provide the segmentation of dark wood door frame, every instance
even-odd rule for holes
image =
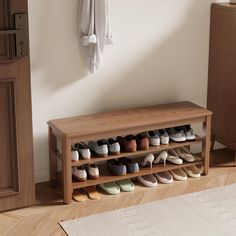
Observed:
[[[0,211],[8,210],[28,206],[34,203],[35,190],[34,189],[33,152],[32,123],[31,94],[30,71],[30,63],[28,53],[28,25],[24,23],[24,27],[22,31],[22,24],[17,23],[16,19],[22,19],[26,20],[28,12],[27,0],[0,0]]]

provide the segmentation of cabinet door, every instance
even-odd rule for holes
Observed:
[[[213,111],[212,122],[212,133],[216,135],[216,139],[226,145],[234,149],[236,144],[236,132],[235,134],[236,126],[236,102],[235,98],[236,92],[236,8],[234,5],[226,4],[219,5],[213,3],[211,14],[210,46],[209,65],[208,97],[208,108]]]
[[[27,0],[0,0],[0,211],[23,207],[33,204],[34,198],[33,160],[32,143],[32,129],[31,98],[30,77],[29,56],[25,55],[21,57],[17,56],[16,47],[16,37],[15,33],[9,34],[8,30],[16,28],[15,19],[17,12],[27,16]],[[28,29],[24,33],[28,39]]]

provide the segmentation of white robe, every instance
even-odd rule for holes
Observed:
[[[105,45],[113,43],[113,39],[112,34],[110,30],[110,21],[108,9],[108,0],[80,0],[80,20],[79,24],[80,28],[80,45],[82,57],[85,64],[90,72],[93,73],[98,70],[101,64],[102,60],[102,56],[104,49]]]

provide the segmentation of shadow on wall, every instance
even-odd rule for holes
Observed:
[[[165,40],[163,44],[157,48],[153,49],[147,57],[143,58],[132,68],[124,75],[118,79],[103,94],[97,101],[97,105],[103,104],[103,111],[122,108],[127,108],[178,101],[183,100],[189,100],[205,107],[206,103],[207,84],[208,62],[208,45],[205,36],[209,34],[209,25],[206,25],[210,21],[207,17],[206,11],[210,11],[210,3],[208,10],[204,4],[199,4],[199,0],[195,0],[189,9],[184,22],[169,38]],[[205,25],[194,24],[201,18]],[[202,27],[206,28],[205,34],[201,37],[203,32]],[[199,27],[193,29],[193,25]],[[122,96],[123,93],[127,96]]]
[[[75,15],[78,16],[79,8],[79,1],[76,1],[77,7],[73,9],[76,12],[71,13],[72,10],[67,1],[60,1],[60,6],[59,11],[55,11],[51,12],[55,7],[56,1],[43,1],[40,6],[39,12],[44,12],[44,17],[40,17],[40,23],[37,24],[37,37],[34,38],[33,52],[34,56],[31,61],[31,69],[35,71],[42,70],[44,80],[40,79],[40,83],[45,84],[49,91],[54,91],[58,89],[85,77],[88,73],[83,63],[80,52],[78,41],[79,35],[78,20],[72,23],[71,15]],[[63,17],[63,20],[60,18]]]

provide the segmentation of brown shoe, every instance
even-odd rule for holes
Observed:
[[[141,133],[136,136],[137,146],[138,150],[148,150],[149,148],[149,140],[147,135],[143,133]]]
[[[122,149],[128,152],[135,152],[137,149],[137,145],[135,136],[131,135],[128,135],[124,137],[119,136],[117,137],[117,141],[118,141]]]

